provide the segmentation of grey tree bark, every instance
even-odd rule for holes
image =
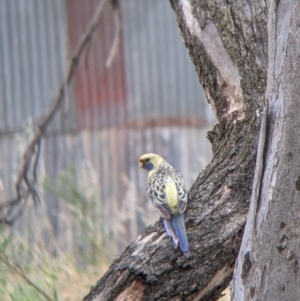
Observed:
[[[269,108],[266,121],[266,134],[264,146],[264,155],[260,164],[261,174],[260,181],[256,188],[256,195],[252,200],[247,220],[245,232],[234,275],[232,300],[238,301],[249,300],[300,300],[299,258],[300,250],[300,177],[300,137],[300,63],[299,59],[300,33],[300,1],[289,0],[285,1],[268,1],[268,36],[269,40],[268,55],[268,76],[266,98],[269,102]]]
[[[212,144],[213,160],[199,176],[190,190],[190,198],[186,214],[187,231],[192,255],[188,260],[178,251],[173,250],[160,221],[151,226],[116,258],[107,272],[83,300],[216,300],[231,281],[237,257],[233,286],[233,300],[297,300],[299,239],[300,220],[297,215],[300,210],[299,194],[300,180],[296,181],[300,169],[299,116],[299,54],[299,5],[297,0],[278,1],[272,0],[217,0],[213,1],[199,0],[169,0],[176,14],[180,30],[209,101],[219,121],[207,135]],[[250,201],[251,205],[244,238],[243,233]]]

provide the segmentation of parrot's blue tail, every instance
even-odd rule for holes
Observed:
[[[186,231],[185,225],[184,216],[183,214],[171,214],[171,220],[172,226],[173,226],[178,238],[180,248],[183,253],[186,257],[189,257],[191,255],[189,251],[189,246]]]
[[[176,249],[178,245],[178,238],[174,228],[171,222],[171,220],[167,219],[163,219],[164,224],[167,234],[171,239],[172,237],[173,247]]]

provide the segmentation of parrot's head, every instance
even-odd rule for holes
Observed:
[[[140,167],[149,171],[150,171],[156,168],[161,163],[164,161],[163,158],[156,154],[150,153],[142,155],[139,159],[139,165]]]

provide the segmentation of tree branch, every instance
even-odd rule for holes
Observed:
[[[111,0],[111,4],[113,9],[113,15],[115,26],[115,30],[113,42],[110,49],[108,57],[106,60],[105,64],[106,68],[110,68],[111,65],[117,53],[118,47],[120,40],[121,25],[120,20],[120,9],[118,0]]]
[[[213,150],[213,158],[211,162],[199,176],[190,190],[190,198],[185,215],[187,232],[192,256],[186,259],[179,251],[172,248],[172,244],[166,234],[160,221],[151,226],[116,258],[106,273],[91,290],[83,301],[158,300],[162,301],[175,300],[216,301],[231,281],[236,259],[239,251],[251,197],[260,127],[266,86],[267,52],[266,8],[257,0],[241,5],[236,2],[221,0],[212,4],[208,1],[170,0],[177,17],[177,21],[183,38],[208,99],[219,121],[208,134]]]
[[[102,300],[108,301],[119,300],[175,300],[217,300],[221,293],[228,285],[231,279],[236,258],[238,254],[250,198],[253,167],[255,162],[256,146],[256,140],[254,136],[245,143],[243,136],[251,130],[254,134],[259,131],[260,119],[255,118],[246,122],[236,121],[235,126],[231,125],[227,130],[231,133],[226,140],[223,150],[218,153],[210,164],[200,175],[190,191],[190,198],[186,212],[186,224],[192,257],[187,259],[179,251],[172,248],[172,244],[166,234],[160,221],[151,226],[116,259],[107,272],[91,291],[83,300],[87,301]]]

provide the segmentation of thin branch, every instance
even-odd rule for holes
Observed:
[[[88,69],[88,62],[90,51],[92,47],[92,40],[89,40],[86,51],[85,60],[85,68]]]
[[[65,116],[67,116],[69,109],[70,98],[69,95],[69,91],[68,87],[69,87],[67,83],[65,86],[65,97],[64,108],[63,112]]]
[[[98,5],[94,14],[86,30],[82,35],[78,44],[70,61],[68,69],[65,77],[57,92],[57,95],[54,100],[52,107],[42,122],[38,126],[38,131],[28,145],[24,153],[23,162],[20,172],[19,172],[15,186],[17,197],[1,205],[0,210],[8,207],[8,208],[12,209],[20,204],[23,200],[27,200],[30,195],[36,203],[39,199],[38,192],[34,186],[36,183],[36,170],[38,163],[39,152],[41,140],[45,134],[47,128],[60,107],[64,99],[63,97],[66,91],[66,89],[75,73],[81,55],[89,44],[96,29],[99,23],[104,6],[108,0],[101,0]],[[16,220],[10,216],[12,210],[7,210],[7,212],[1,212],[3,217],[0,218],[0,223],[11,224]],[[34,164],[32,170],[33,175],[30,175],[30,170],[34,156],[35,156]],[[16,216],[19,217],[20,213]]]
[[[0,204],[0,210],[2,210],[7,207],[12,207],[18,203],[19,201],[19,199],[17,198],[13,199],[12,199],[4,203]]]
[[[111,2],[113,9],[113,14],[115,26],[115,30],[114,39],[110,49],[108,57],[105,64],[106,68],[110,68],[111,65],[113,61],[116,56],[120,39],[121,26],[120,17],[120,10],[118,1],[111,1]]]
[[[37,167],[39,159],[41,147],[41,142],[40,140],[37,144],[37,151],[34,164],[33,169],[33,171],[34,181],[37,182]]]
[[[69,83],[72,77],[77,66],[81,55],[88,44],[90,39],[92,38],[92,36],[96,29],[100,20],[101,14],[103,10],[105,3],[109,0],[102,0],[98,5],[98,6],[94,15],[86,31],[82,36],[73,56],[71,60],[68,74],[67,78],[67,82]]]
[[[24,272],[22,268],[16,263],[14,262],[12,262],[3,254],[0,255],[0,260],[13,272],[22,277],[25,282],[32,287],[42,295],[46,300],[50,301],[54,301],[54,299],[52,298],[45,292],[33,282],[27,276]]]

